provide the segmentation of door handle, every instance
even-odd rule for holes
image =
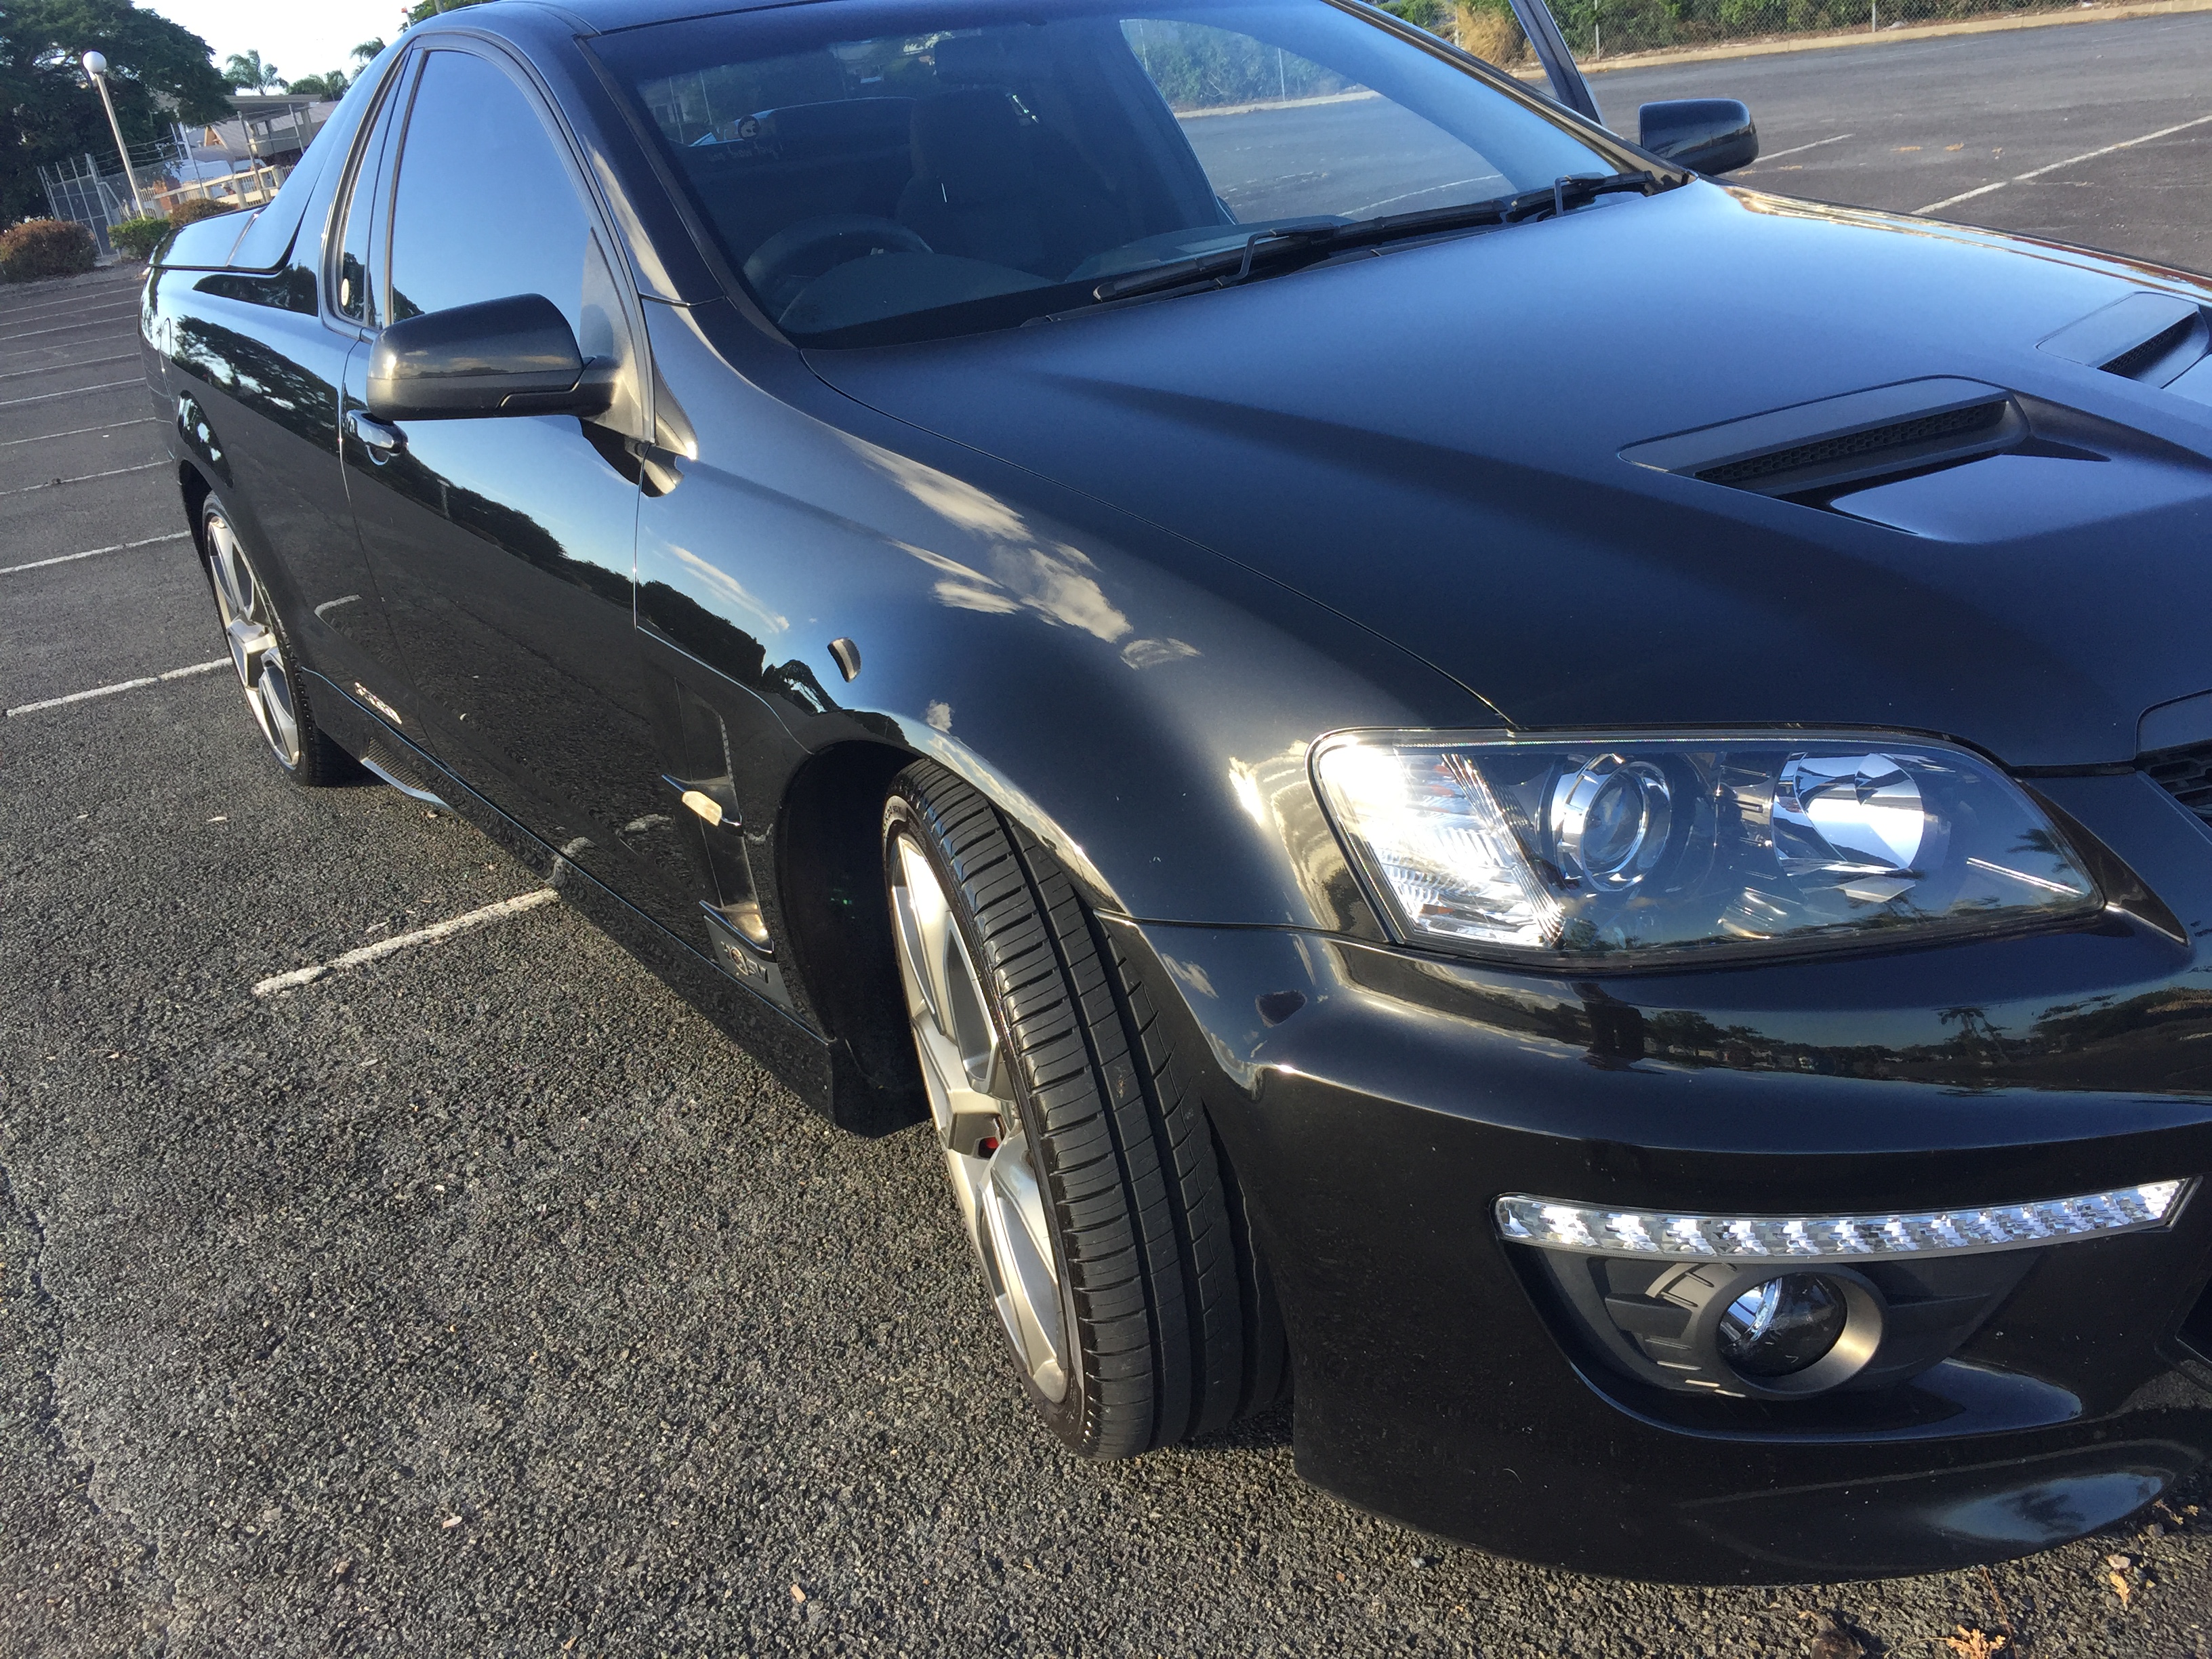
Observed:
[[[346,416],[346,427],[367,450],[373,463],[380,466],[391,460],[405,444],[404,434],[397,427],[374,418],[359,410],[352,410]]]

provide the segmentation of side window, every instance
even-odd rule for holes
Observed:
[[[506,73],[483,58],[453,50],[428,53],[401,149],[392,243],[391,321],[491,299],[539,293],[566,314],[585,349],[583,307],[586,258],[595,258],[590,224],[565,163],[530,99]]]
[[[404,103],[404,87],[410,65],[402,65],[391,77],[392,87],[366,133],[356,157],[355,174],[349,184],[334,277],[333,305],[340,313],[368,327],[376,325],[370,271],[378,213],[379,181],[390,176],[382,163],[396,110]]]

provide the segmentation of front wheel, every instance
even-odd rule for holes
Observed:
[[[201,510],[200,544],[228,653],[248,706],[273,756],[289,776],[304,786],[339,782],[355,773],[354,763],[318,726],[299,681],[296,656],[271,592],[241,544],[222,504],[211,496]]]
[[[1201,1106],[1184,1087],[1164,1025],[1048,850],[941,766],[920,762],[896,780],[883,817],[885,872],[901,978],[935,1132],[965,1231],[1029,1397],[1058,1437],[1079,1455],[1127,1456],[1221,1426],[1275,1398],[1283,1376],[1282,1338]]]

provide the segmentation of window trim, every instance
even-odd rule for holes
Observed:
[[[319,304],[326,324],[364,339],[373,337],[378,328],[346,313],[339,305],[337,289],[346,232],[349,226],[354,195],[362,167],[370,163],[368,150],[381,131],[386,112],[396,112],[398,100],[411,100],[411,88],[422,54],[410,47],[387,74],[374,101],[364,117],[334,195],[326,227],[319,279]],[[367,203],[374,225],[377,197],[374,192]],[[369,246],[373,284],[374,246]],[[388,197],[388,179],[380,191]]]

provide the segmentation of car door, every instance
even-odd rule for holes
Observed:
[[[318,300],[323,228],[343,195],[355,156],[375,156],[391,95],[372,91],[325,129],[320,168],[295,180],[309,195],[304,206],[293,203],[289,232],[275,219],[252,227],[264,248],[242,247],[233,269],[158,273],[171,408],[179,434],[253,552],[265,555],[307,658],[337,681],[382,680],[395,670],[396,650],[356,540],[337,457],[340,386],[357,335],[343,318],[330,314]]]
[[[384,163],[381,232],[370,240],[366,320],[371,328],[487,300],[536,293],[561,310],[586,356],[618,365],[614,405],[596,419],[529,415],[381,423],[366,415],[366,347],[348,369],[346,471],[354,514],[437,753],[470,787],[586,871],[657,916],[690,909],[694,874],[672,830],[673,796],[658,781],[652,719],[633,635],[631,580],[639,489],[632,445],[644,433],[637,307],[565,137],[516,67],[491,47],[458,44],[426,50]]]

